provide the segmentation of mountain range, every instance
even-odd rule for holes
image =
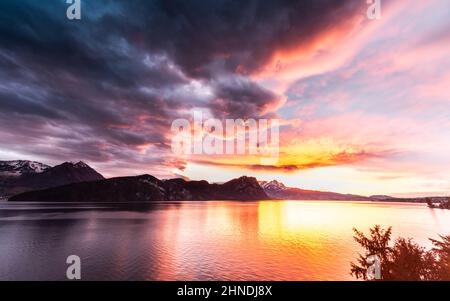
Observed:
[[[161,201],[196,200],[267,200],[269,198],[264,191],[255,178],[249,177],[241,177],[222,184],[211,184],[206,181],[188,181],[181,179],[160,180],[150,175],[142,175],[133,177],[122,177],[93,181],[75,183],[57,187],[36,191],[27,192],[11,197],[8,201],[22,201],[37,202],[41,201],[54,202],[138,202]]]
[[[84,162],[66,162],[53,167],[37,162],[23,160],[25,161],[0,161],[0,197],[7,198],[11,201],[52,202],[138,202],[161,201],[200,200],[267,200],[271,199],[290,200],[341,200],[364,201],[404,201],[425,202],[425,198],[400,199],[383,195],[379,195],[368,197],[358,195],[319,191],[288,187],[276,180],[258,182],[256,178],[245,176],[220,184],[204,181],[190,181],[178,178],[162,180],[150,175],[111,178],[107,179]]]

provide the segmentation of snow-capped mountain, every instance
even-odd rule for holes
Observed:
[[[8,196],[27,191],[43,189],[63,185],[80,182],[102,180],[103,176],[83,162],[66,162],[56,166],[52,167],[46,165],[38,162],[26,161],[0,161],[0,196]]]
[[[0,176],[17,177],[26,174],[32,174],[41,173],[47,170],[52,167],[45,164],[39,162],[24,160],[16,160],[12,161],[0,161]]]
[[[267,192],[278,192],[286,189],[286,187],[283,183],[276,181],[278,180],[273,180],[271,181],[261,181],[259,182],[261,187]]]

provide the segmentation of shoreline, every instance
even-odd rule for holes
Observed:
[[[251,200],[238,200],[240,199],[232,200],[228,199],[220,200],[221,199],[215,200],[158,200],[153,201],[133,202],[121,202],[103,201],[91,202],[79,201],[75,202],[57,201],[50,202],[42,201],[10,201],[6,198],[0,198],[0,203],[17,204],[110,204],[125,205],[129,204],[131,205],[160,204],[183,203],[196,202],[194,203],[209,202],[244,202],[248,203],[255,202],[285,202],[318,202],[341,202],[364,203],[402,203],[423,204],[427,204],[426,200],[399,199],[379,200],[340,200],[322,199],[318,200],[310,199],[273,199]]]

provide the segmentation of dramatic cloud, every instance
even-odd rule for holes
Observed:
[[[300,177],[313,168],[322,172],[316,176],[330,185],[339,167],[352,168],[355,175],[371,174],[378,183],[399,177],[414,176],[415,190],[425,190],[431,183],[423,178],[436,179],[435,186],[449,187],[448,183],[441,184],[443,165],[450,163],[448,137],[450,121],[448,84],[450,61],[448,56],[450,17],[443,0],[429,0],[414,4],[405,0],[383,1],[381,21],[366,19],[366,0],[242,1],[166,1],[162,0],[82,1],[82,20],[73,22],[66,18],[66,0],[16,1],[0,1],[0,159],[22,158],[40,160],[51,164],[66,160],[85,160],[107,176],[148,172],[158,176],[185,176],[196,179],[208,172],[211,179],[221,178],[224,170],[239,168],[241,173],[264,172],[270,178],[287,173]],[[280,132],[281,152],[278,164],[263,167],[250,157],[176,157],[170,150],[171,137],[170,126],[174,119],[190,117],[193,110],[202,110],[206,115],[220,118],[280,118],[282,127]],[[364,186],[362,193],[379,189],[381,184]],[[400,182],[398,192],[404,192],[412,187]]]
[[[234,77],[228,80],[216,82],[213,86],[215,97],[211,102],[211,108],[216,116],[239,118],[252,118],[256,116],[261,116],[273,111],[277,108],[281,106],[283,102],[282,98],[269,90],[265,89],[251,81],[244,78]]]
[[[340,1],[305,1],[301,2],[279,1],[116,1],[82,2],[83,16],[81,21],[68,21],[65,16],[65,1],[5,1],[0,4],[0,82],[0,109],[2,131],[0,138],[2,149],[27,156],[34,156],[53,162],[78,158],[97,164],[108,162],[123,169],[122,161],[131,164],[144,164],[136,170],[154,169],[154,165],[178,168],[186,163],[177,164],[168,150],[170,143],[169,129],[171,121],[193,108],[204,108],[220,118],[230,117],[241,118],[262,116],[274,111],[282,105],[283,97],[259,85],[246,76],[260,70],[280,50],[305,45],[328,28],[358,11],[360,1],[351,1],[344,4]]]
[[[343,2],[338,0],[320,1],[311,0],[301,1],[236,1],[230,0],[208,1],[127,1],[121,4],[123,16],[133,16],[125,22],[123,18],[112,16],[105,17],[103,21],[105,29],[120,32],[140,46],[155,51],[167,53],[174,59],[175,63],[183,68],[190,77],[212,77],[220,68],[233,73],[237,72],[247,74],[258,71],[280,50],[284,51],[302,46],[306,47],[319,35],[347,20],[354,15],[364,13],[365,4],[357,0]]]

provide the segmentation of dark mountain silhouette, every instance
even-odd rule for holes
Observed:
[[[59,186],[67,184],[88,181],[102,180],[104,177],[86,164],[80,161],[79,163],[66,162],[54,167],[47,167],[39,169],[39,172],[24,172],[17,176],[12,176],[1,179],[1,186],[3,194],[7,196],[23,192]]]
[[[96,171],[83,162],[81,161],[77,163],[66,162],[46,170],[42,173],[38,174],[26,175],[22,176],[19,182],[31,187],[53,187],[73,183],[86,181],[90,181],[101,180],[105,178]]]
[[[269,198],[264,191],[259,185],[256,179],[251,177],[241,177],[222,184],[211,184],[206,181],[188,181],[181,179],[160,180],[150,175],[144,175],[133,177],[122,177],[96,181],[76,183],[37,191],[26,192],[12,197],[8,201],[51,202],[136,202],[159,201],[198,200],[265,200]]]

